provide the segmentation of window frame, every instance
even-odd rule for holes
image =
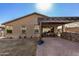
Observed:
[[[35,24],[34,25],[34,34],[39,34],[40,30],[39,25]]]
[[[6,31],[8,34],[12,34],[13,32],[13,27],[10,25],[6,27]]]
[[[27,27],[23,25],[22,27],[21,25],[21,32],[22,34],[26,34]]]

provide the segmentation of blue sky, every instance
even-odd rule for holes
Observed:
[[[72,3],[56,3],[58,4],[52,3],[52,6],[50,10],[50,11],[45,12],[41,11],[38,11],[36,8],[36,4],[34,3],[12,3],[14,4],[10,3],[3,3],[1,4],[0,2],[0,24],[7,21],[20,17],[31,13],[34,12],[36,12],[44,14],[50,16],[79,16],[79,4],[75,3],[74,4]]]

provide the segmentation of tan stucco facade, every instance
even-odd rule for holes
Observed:
[[[43,32],[42,32],[43,27],[42,26],[44,26],[44,27],[46,26],[46,27],[49,27],[49,26],[53,28],[54,27],[54,29],[53,30],[54,32],[53,33],[57,34],[58,33],[58,29],[57,28],[58,26],[61,26],[67,23],[73,22],[74,20],[72,21],[72,20],[70,21],[70,20],[68,20],[68,19],[70,19],[70,18],[66,17],[67,20],[64,20],[64,18],[61,17],[53,17],[53,18],[52,17],[49,17],[45,15],[39,14],[39,13],[33,13],[29,15],[27,15],[22,17],[8,22],[3,23],[3,25],[5,25],[5,31],[4,32],[5,35],[4,35],[5,37],[13,37],[13,38],[19,38],[19,37],[23,37],[25,36],[29,38],[31,38],[31,37],[41,37],[41,35]],[[12,33],[7,33],[6,29],[8,28],[12,30]],[[25,33],[23,33],[22,29],[25,29],[26,32]],[[63,32],[64,27],[62,27],[62,32]],[[25,27],[25,28],[22,28]],[[39,19],[39,18],[41,18]],[[41,23],[39,24],[39,23]],[[39,30],[37,31],[37,30]],[[60,18],[61,18],[61,19]],[[68,18],[68,19],[67,19]],[[73,18],[74,19],[74,18]]]
[[[10,37],[10,36],[14,38],[18,38],[19,36],[24,36],[24,35],[28,37],[39,37],[40,36],[40,30],[38,34],[34,34],[34,28],[35,28],[35,26],[40,26],[38,25],[38,19],[40,17],[44,18],[44,16],[41,16],[41,15],[36,15],[36,14],[34,14],[27,17],[24,17],[24,18],[5,24],[6,28],[7,26],[12,26],[12,34],[8,34],[8,33],[6,33],[6,31],[5,32],[6,37]],[[21,28],[22,26],[25,26],[26,27],[26,34],[22,34],[22,31]],[[5,30],[6,30],[6,29]]]

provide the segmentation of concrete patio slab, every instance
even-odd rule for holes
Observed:
[[[37,45],[36,57],[37,56],[79,56],[79,43],[70,41],[64,39],[58,38],[43,38],[42,41],[43,39],[45,43],[41,45]]]

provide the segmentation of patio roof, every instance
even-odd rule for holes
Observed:
[[[36,15],[34,14],[39,15],[40,15],[47,18],[48,16],[38,13],[34,12],[35,13],[31,13],[27,15],[14,19],[3,23],[1,24],[4,25],[15,21],[20,20],[23,18],[33,15]]]
[[[43,18],[39,18],[38,20],[39,24],[40,22],[43,23],[50,23],[57,24],[55,23],[61,24],[65,24],[75,22],[79,22],[79,17],[50,17],[45,19]]]
[[[51,17],[38,13],[35,12],[21,17],[19,18],[17,18],[13,20],[3,23],[1,24],[4,25],[8,23],[14,22],[15,21],[23,19],[22,18],[30,16],[35,14],[38,15],[44,16],[46,19],[40,18],[39,17],[38,22],[42,22],[40,21],[45,22],[74,22],[79,21],[79,17],[78,16],[76,17]]]

